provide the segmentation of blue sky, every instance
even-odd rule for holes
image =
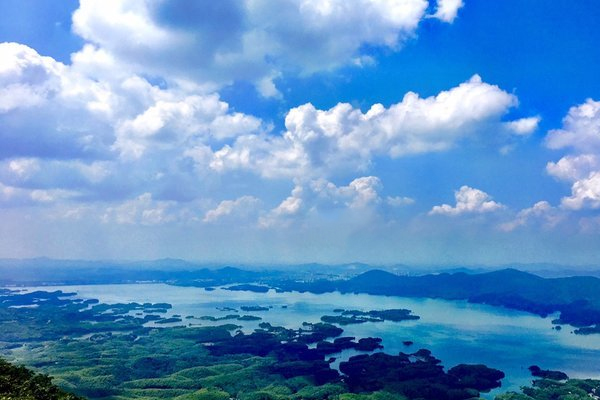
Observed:
[[[366,262],[374,264],[481,265],[548,262],[592,266],[600,261],[600,55],[600,6],[595,0],[567,1],[372,0],[340,1],[261,0],[188,3],[173,1],[0,1],[0,257],[29,257],[142,259],[168,257],[235,263]]]

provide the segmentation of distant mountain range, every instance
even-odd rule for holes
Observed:
[[[376,295],[437,298],[469,301],[531,312],[544,317],[554,313],[561,313],[554,323],[585,327],[576,333],[600,333],[600,279],[592,276],[579,276],[548,278],[511,268],[487,272],[458,268],[452,272],[432,273],[419,275],[413,270],[394,268],[392,272],[380,269],[371,269],[365,264],[350,264],[334,266],[323,266],[319,264],[305,264],[297,268],[252,270],[233,267],[211,268],[181,260],[168,259],[138,262],[68,261],[45,259],[0,260],[0,285],[60,285],[156,282],[185,286],[209,287],[236,284],[256,284],[256,291],[264,291],[265,287],[283,291],[295,291],[321,293],[335,291],[346,293],[366,293]]]
[[[430,274],[419,276],[401,276],[380,270],[372,270],[346,280],[329,281],[325,280],[310,282],[284,282],[280,285],[279,290],[308,291],[318,293],[337,291],[344,293],[366,293],[374,295],[386,295],[390,296],[440,298],[451,300],[467,300],[474,303],[480,303],[526,311],[545,317],[553,313],[560,312],[560,316],[554,323],[561,324],[570,324],[577,327],[585,327],[600,324],[600,279],[588,276],[579,276],[560,278],[546,278],[514,269],[505,269],[479,274],[468,274],[463,272],[453,273]]]

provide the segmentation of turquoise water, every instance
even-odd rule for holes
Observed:
[[[572,334],[570,327],[566,326],[560,331],[552,330],[551,317],[545,319],[531,314],[490,306],[470,304],[463,301],[449,301],[433,299],[421,299],[337,293],[317,294],[292,292],[278,293],[272,290],[266,293],[228,291],[218,288],[212,292],[199,288],[179,287],[162,284],[129,284],[125,285],[101,285],[33,287],[27,290],[62,290],[66,292],[77,292],[80,298],[98,298],[102,303],[133,302],[168,302],[174,306],[167,315],[180,314],[184,317],[190,315],[197,317],[208,315],[219,316],[232,313],[228,311],[219,311],[216,307],[239,307],[245,305],[270,306],[269,311],[239,312],[259,316],[274,325],[297,328],[304,322],[318,322],[322,315],[333,314],[334,308],[369,310],[374,309],[409,308],[422,319],[415,321],[368,323],[341,327],[345,330],[343,335],[360,337],[373,336],[382,338],[385,352],[392,354],[402,351],[413,352],[421,348],[428,348],[448,368],[460,363],[481,363],[504,371],[507,376],[503,381],[503,387],[497,391],[515,390],[532,382],[527,366],[536,364],[545,369],[557,369],[565,372],[571,377],[600,378],[600,335],[581,336]],[[185,320],[181,323],[205,326],[230,322],[243,326],[242,330],[249,332],[258,326],[258,322],[227,321],[212,323],[208,321]],[[347,359],[356,352],[346,351],[338,356],[338,361]],[[414,345],[407,347],[402,344],[406,340],[414,341]]]

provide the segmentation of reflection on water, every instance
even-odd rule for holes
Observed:
[[[243,326],[243,331],[250,332],[262,321],[243,321],[231,320],[215,322],[184,318],[189,315],[199,317],[207,315],[220,316],[231,314],[230,310],[217,310],[226,307],[238,309],[240,315],[249,314],[259,316],[269,323],[290,328],[298,328],[302,322],[318,322],[322,315],[331,314],[337,308],[368,310],[374,309],[409,308],[422,319],[415,321],[366,323],[357,325],[344,326],[344,336],[368,337],[382,337],[385,352],[393,354],[400,352],[413,352],[420,348],[427,348],[449,368],[460,363],[480,363],[503,370],[506,374],[501,392],[531,383],[531,378],[527,367],[535,363],[545,369],[562,370],[572,377],[600,378],[600,335],[581,336],[572,334],[570,327],[566,326],[560,331],[552,330],[551,317],[544,319],[531,314],[501,308],[472,304],[462,301],[449,301],[433,299],[418,299],[338,293],[314,294],[293,292],[289,293],[229,291],[218,288],[210,292],[200,288],[179,287],[162,284],[130,284],[126,285],[98,285],[26,288],[30,290],[59,290],[75,292],[82,298],[96,298],[105,303],[132,302],[168,302],[174,307],[165,315],[182,314],[182,323],[207,326],[231,323]],[[257,305],[270,307],[268,311],[243,312],[238,308],[245,305]],[[357,352],[345,351],[337,356],[336,365]],[[407,339],[415,343],[409,348],[402,343]]]

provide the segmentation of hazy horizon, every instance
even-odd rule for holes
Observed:
[[[0,258],[0,268],[13,265],[58,266],[62,265],[76,268],[78,262],[82,268],[98,264],[107,264],[106,267],[126,267],[139,268],[145,266],[155,268],[165,268],[175,270],[179,268],[221,268],[230,267],[244,269],[284,270],[291,268],[302,268],[307,269],[319,267],[325,267],[340,268],[349,271],[354,270],[363,271],[381,268],[393,272],[411,271],[416,272],[444,272],[458,270],[470,270],[474,272],[490,271],[511,268],[527,272],[579,272],[583,273],[587,271],[600,272],[600,265],[594,264],[529,263],[481,264],[438,263],[426,264],[392,263],[372,263],[355,261],[334,263],[310,262],[293,263],[285,262],[245,262],[216,260],[212,261],[165,257],[153,259],[84,259],[54,258],[42,256],[27,258]]]

